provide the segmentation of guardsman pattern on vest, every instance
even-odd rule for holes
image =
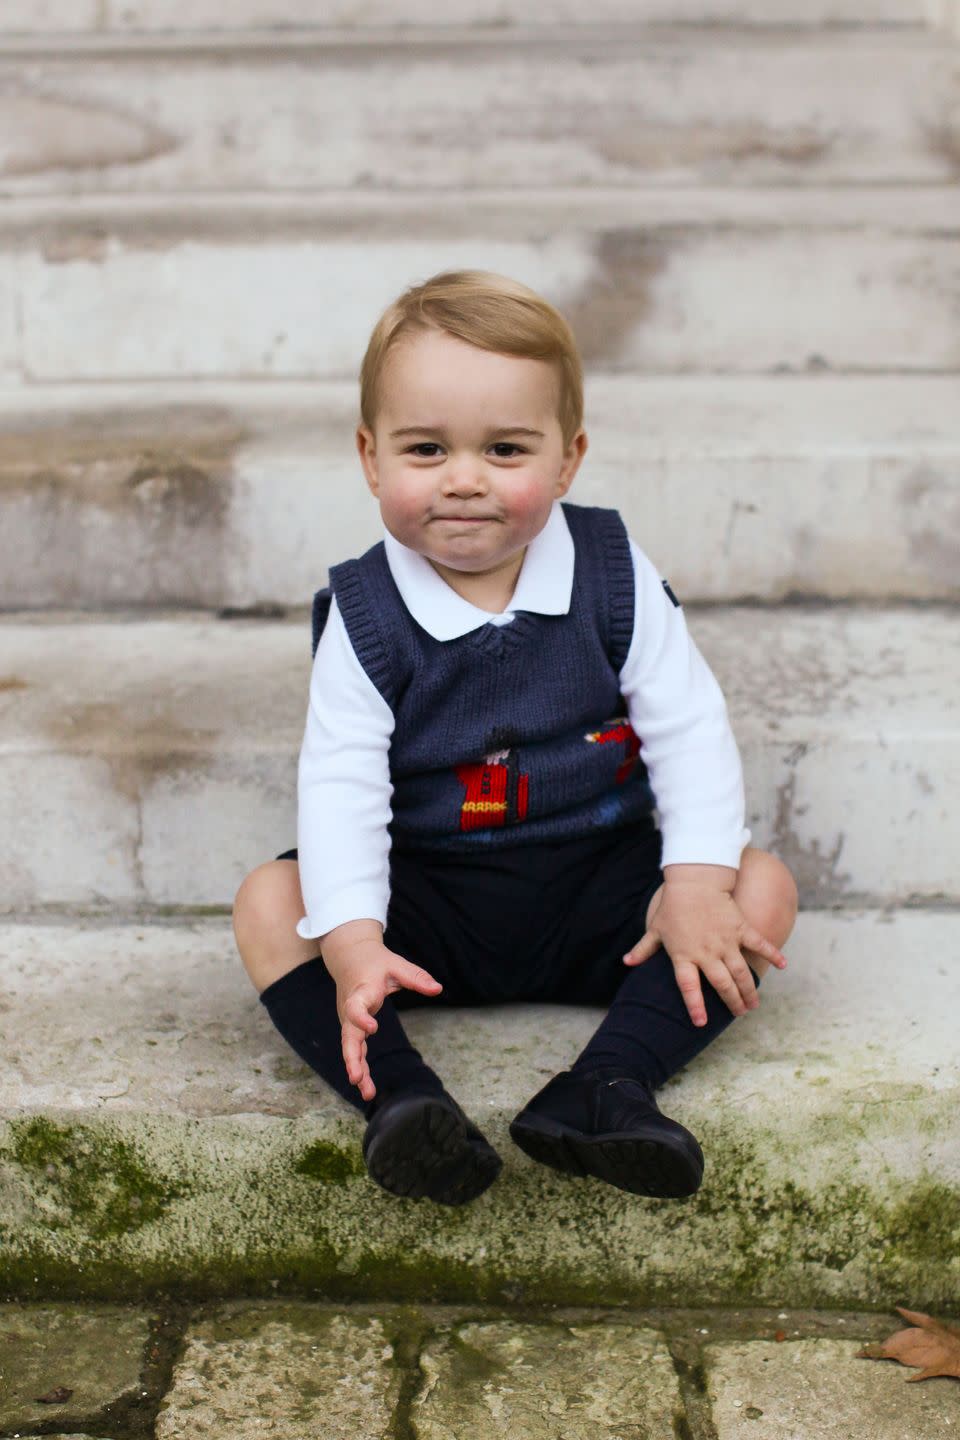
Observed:
[[[485,756],[483,762],[458,766],[455,772],[466,793],[460,810],[460,830],[464,832],[485,828],[496,828],[521,821],[527,816],[529,797],[529,775],[520,772],[517,751],[509,748],[490,752]],[[601,729],[584,735],[584,741],[596,744],[620,744],[624,746],[624,757],[616,773],[616,784],[623,784],[634,769],[639,755],[640,741],[626,717],[616,717],[605,722]]]

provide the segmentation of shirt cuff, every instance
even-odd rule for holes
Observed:
[[[380,894],[372,894],[368,888],[356,887],[351,890],[341,890],[318,909],[302,917],[296,927],[296,934],[304,939],[320,938],[338,926],[353,920],[372,919],[386,927],[386,907]]]
[[[729,834],[714,836],[705,835],[701,832],[691,831],[675,834],[664,838],[661,868],[671,864],[710,864],[739,869],[743,849],[751,841],[751,830],[744,829],[739,840],[733,839]]]

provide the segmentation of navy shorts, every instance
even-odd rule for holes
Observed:
[[[560,1003],[609,1004],[628,972],[621,957],[644,935],[646,909],[664,877],[660,867],[662,837],[652,821],[580,838],[545,843],[491,847],[471,854],[399,849],[395,843],[390,855],[390,899],[383,941],[388,948],[428,971],[445,989],[431,1004],[464,1005],[536,1000]],[[395,1002],[417,1003],[412,991],[395,995]],[[297,860],[295,848],[276,858]]]

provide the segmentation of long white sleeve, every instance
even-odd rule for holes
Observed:
[[[394,727],[393,712],[364,671],[351,645],[334,596],[312,668],[308,710],[298,768],[298,807],[297,830],[300,879],[306,913],[296,927],[301,938],[319,938],[338,925],[354,919],[371,918],[385,925],[389,898],[389,860],[392,787],[389,766],[389,746]]]
[[[751,834],[744,826],[744,792],[741,762],[720,687],[689,634],[682,609],[671,601],[653,564],[631,538],[630,543],[634,564],[636,601],[633,640],[620,675],[621,689],[628,704],[629,721],[641,741],[640,752],[655,796],[663,838],[662,864],[703,863],[739,868],[742,850]]]

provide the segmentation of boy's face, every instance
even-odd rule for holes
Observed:
[[[384,370],[381,405],[373,433],[363,424],[357,431],[357,446],[370,489],[379,500],[384,526],[404,545],[424,555],[462,594],[462,576],[483,577],[485,584],[512,584],[519,572],[526,546],[545,525],[555,499],[567,493],[588,444],[582,428],[565,451],[557,411],[558,377],[548,362],[485,351],[438,330],[405,335],[389,354]]]

